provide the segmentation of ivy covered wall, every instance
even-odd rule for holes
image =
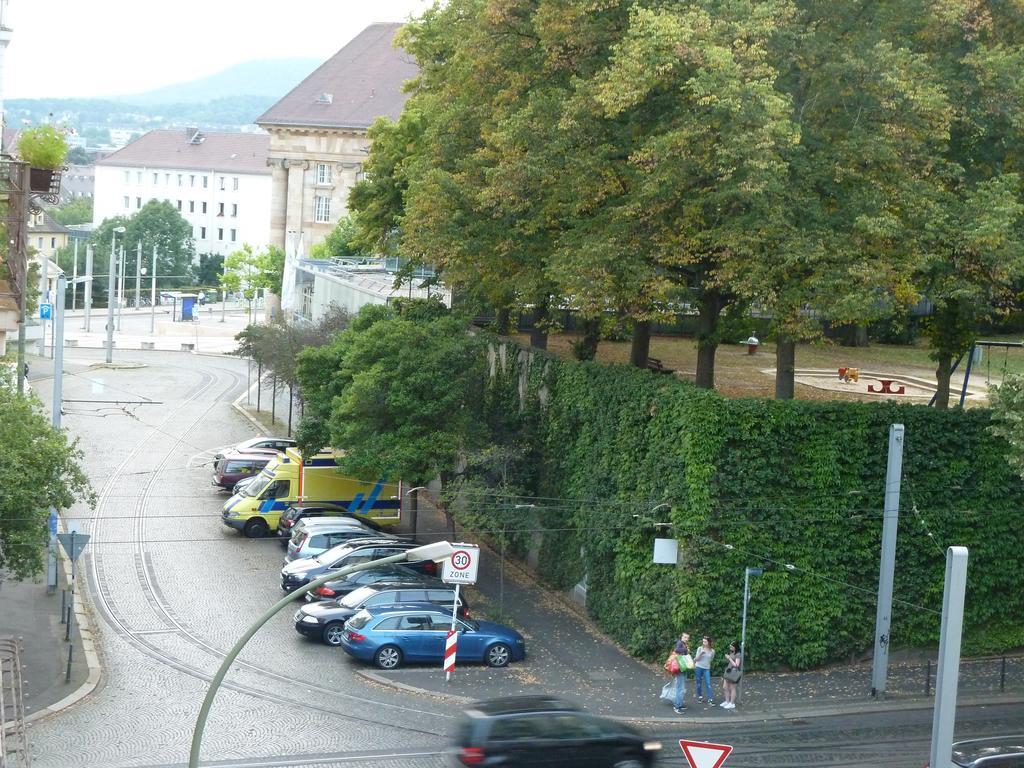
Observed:
[[[538,463],[525,486],[549,500],[534,510],[536,526],[552,531],[543,537],[538,562],[539,576],[555,586],[569,588],[586,574],[589,610],[603,629],[638,656],[657,658],[681,629],[714,635],[720,646],[739,636],[745,566],[766,568],[752,583],[748,628],[749,657],[756,667],[803,668],[869,653],[873,643],[884,485],[889,424],[903,423],[906,429],[892,636],[894,648],[937,644],[946,546],[957,544],[971,549],[963,648],[973,654],[1024,646],[1024,535],[1020,526],[1024,487],[1003,458],[1004,444],[986,430],[990,415],[983,409],[945,411],[888,402],[864,404],[727,399],[677,380],[628,367],[559,362],[542,355],[509,352],[501,365],[492,365],[489,407],[518,412]],[[677,537],[681,555],[678,567],[651,563],[654,535]],[[671,533],[657,533],[656,522],[672,522]]]

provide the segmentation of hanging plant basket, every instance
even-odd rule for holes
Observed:
[[[35,194],[50,195],[59,195],[61,183],[61,171],[57,170],[31,167],[30,172],[30,191]]]

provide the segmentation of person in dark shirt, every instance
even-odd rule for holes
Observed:
[[[683,661],[683,657],[689,654],[689,650],[688,645],[690,637],[689,633],[683,632],[675,645],[672,655],[677,658],[680,666],[680,670],[675,676],[675,683],[673,701],[674,710],[676,714],[682,714],[686,709],[685,704],[686,682],[687,667]]]

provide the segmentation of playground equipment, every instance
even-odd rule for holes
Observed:
[[[962,408],[967,394],[969,381],[975,361],[981,358],[981,348],[1004,348],[1003,377],[1007,374],[1008,354],[1010,348],[1024,348],[1024,342],[1008,342],[983,340],[974,342],[968,354],[968,360],[958,406]],[[952,365],[950,373],[954,373],[965,355],[961,354]],[[987,383],[991,383],[991,356],[988,356]],[[934,405],[938,393],[929,400],[929,405]]]
[[[840,367],[838,370],[839,379],[847,383],[854,382],[859,382],[860,374],[860,368],[844,367]]]

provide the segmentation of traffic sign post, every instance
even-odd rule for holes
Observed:
[[[682,739],[680,739],[679,744],[690,768],[721,768],[726,759],[733,750],[732,746],[720,744]]]
[[[65,640],[69,642],[66,675],[66,682],[70,682],[73,653],[73,644],[71,640],[71,630],[73,617],[76,576],[75,562],[86,546],[90,538],[90,534],[83,534],[73,530],[69,533],[57,534],[57,539],[71,560],[72,566],[72,575],[70,589],[70,597],[67,608],[66,636]]]
[[[457,543],[452,545],[455,550],[451,557],[443,562],[442,571],[442,580],[446,583],[455,584],[455,591],[452,618],[452,627],[447,637],[443,665],[443,670],[446,675],[446,681],[450,680],[452,671],[454,671],[458,636],[457,623],[460,589],[463,584],[471,585],[476,583],[479,564],[479,549],[477,545]]]

